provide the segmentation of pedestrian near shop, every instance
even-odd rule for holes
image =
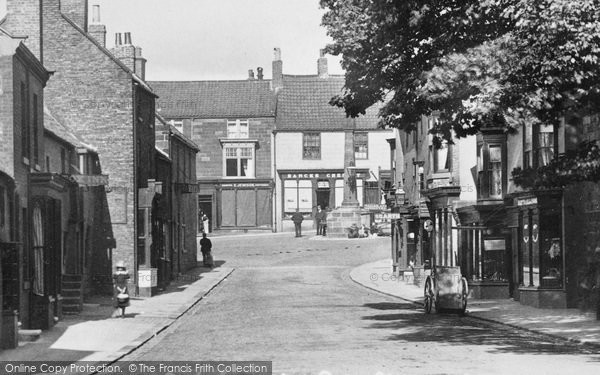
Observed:
[[[203,257],[203,265],[211,268],[214,266],[214,262],[212,254],[212,244],[211,240],[207,238],[207,236],[206,232],[202,232],[202,238],[200,241],[201,250]]]
[[[325,211],[323,211],[320,205],[317,205],[317,211],[315,215],[315,220],[317,232],[317,235],[324,235],[324,227],[326,224],[326,215]]]
[[[303,221],[303,216],[299,211],[297,208],[296,211],[292,216],[291,219],[295,225],[295,229],[296,237],[301,237],[301,225]]]
[[[128,280],[130,276],[125,266],[123,261],[119,261],[116,265],[116,271],[113,275],[113,282],[114,286],[113,293],[115,311],[114,316],[117,316],[120,308],[121,311],[120,317],[125,318],[125,311],[126,307],[130,305],[128,287]]]

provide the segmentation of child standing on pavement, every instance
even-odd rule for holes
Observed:
[[[113,275],[114,289],[114,305],[116,309],[115,316],[118,314],[118,310],[120,309],[122,319],[125,315],[125,308],[130,305],[127,281],[130,277],[130,276],[125,266],[123,261],[119,261],[116,265],[116,271]]]

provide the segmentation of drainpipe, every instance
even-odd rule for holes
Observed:
[[[277,227],[278,223],[277,218],[278,214],[277,213],[277,169],[276,164],[277,166],[276,159],[276,131],[272,131],[272,156],[273,164],[272,173],[272,177],[275,183],[273,194],[273,232],[277,232]]]

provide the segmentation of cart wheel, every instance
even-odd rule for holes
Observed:
[[[434,301],[434,292],[431,278],[427,277],[424,289],[424,307],[425,311],[427,314],[431,313],[432,308],[435,302]]]
[[[460,316],[464,316],[466,311],[467,306],[468,290],[468,283],[466,279],[467,278],[462,277],[461,282],[461,307],[459,311]]]

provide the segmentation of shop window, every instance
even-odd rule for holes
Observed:
[[[227,121],[227,138],[249,138],[249,124],[248,120],[238,120],[232,121]]]
[[[368,159],[368,133],[356,133],[354,136],[354,143],[355,159],[359,160],[360,159]]]
[[[335,206],[336,208],[341,206],[343,201],[344,191],[344,180],[342,179],[338,179],[336,180],[335,181]]]
[[[294,213],[297,209],[301,212],[312,212],[313,205],[312,198],[313,189],[312,188],[312,180],[284,180],[284,208],[286,213]]]
[[[321,159],[321,133],[303,133],[303,159],[316,160]]]
[[[254,177],[255,173],[254,152],[254,147],[247,145],[228,145],[224,147],[224,155],[225,153],[224,161],[225,177]]]
[[[483,274],[482,276],[484,281],[493,281],[502,282],[507,281],[505,258],[505,239],[501,239],[484,239],[483,244],[483,254],[482,258],[483,262],[482,269]]]
[[[364,197],[365,204],[380,204],[382,199],[381,198],[381,190],[379,186],[379,181],[366,181],[364,189],[365,199]]]

